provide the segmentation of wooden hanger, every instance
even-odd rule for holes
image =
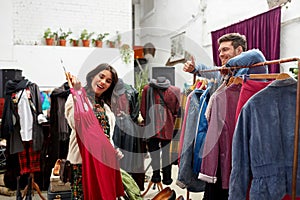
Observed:
[[[243,79],[240,77],[235,77],[232,83],[233,84],[238,85],[239,84],[243,84]]]
[[[291,77],[289,74],[285,73],[275,73],[273,74],[249,74],[249,78],[252,79],[270,79],[283,80],[288,78],[292,78]]]
[[[230,77],[229,82],[228,80],[227,86],[230,86],[232,84],[239,85],[237,84],[242,84],[243,82],[243,78],[239,77]]]
[[[277,80],[282,80],[287,79],[292,77],[288,74],[286,73],[281,73],[279,74],[278,75],[276,79]]]
[[[234,79],[234,78],[235,77],[231,76],[228,81],[226,85],[229,86],[233,83]]]
[[[196,87],[198,83],[199,81],[200,83],[200,79],[197,79],[194,83],[194,84],[189,88],[193,90],[197,88]]]
[[[207,79],[203,79],[200,87],[199,88],[200,90],[204,89],[204,88],[208,83]]]

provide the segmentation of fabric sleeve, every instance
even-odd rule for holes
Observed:
[[[110,143],[111,143],[113,147],[115,147],[114,145],[113,138],[114,130],[116,122],[116,119],[114,114],[111,110],[109,106],[106,104],[104,104],[105,111],[108,118],[109,123],[110,127]]]
[[[140,109],[141,113],[141,117],[142,116],[145,121],[146,119],[146,114],[147,110],[146,112],[147,107],[146,109],[147,105],[147,91],[149,86],[147,85],[146,85],[143,90],[142,92],[141,105]]]
[[[70,94],[67,99],[66,103],[65,104],[65,116],[67,120],[70,127],[74,130],[75,130],[74,109],[74,104],[72,94]]]
[[[256,49],[252,49],[245,52],[243,52],[239,55],[232,58],[228,61],[226,65],[227,67],[236,66],[249,66],[259,62],[263,62],[267,60],[265,58],[264,56],[260,50]]]
[[[217,81],[221,80],[222,77],[220,72],[219,71],[211,72],[206,72],[204,73],[199,71],[204,70],[210,70],[219,68],[216,66],[207,66],[203,64],[200,63],[195,66],[194,74],[195,73],[199,76],[209,79],[213,78],[217,80]]]
[[[256,49],[252,49],[245,52],[243,52],[239,55],[229,60],[226,65],[227,67],[238,66],[250,66],[257,63],[261,62],[265,62],[266,60],[264,56],[260,50]],[[265,64],[265,66],[256,67],[252,68],[245,68],[237,69],[236,72],[235,76],[239,76],[245,74],[253,74],[264,73],[268,73],[268,68]]]
[[[66,118],[68,123],[72,130],[70,135],[69,138],[69,145],[67,159],[68,160],[73,164],[81,164],[82,162],[82,160],[80,152],[77,141],[75,127],[74,108],[74,103],[73,99],[72,94],[70,94],[67,99],[66,103],[65,104],[65,118]]]
[[[210,121],[208,125],[206,137],[204,144],[202,157],[203,157],[201,165],[201,172],[198,178],[207,182],[211,183],[215,183],[217,180],[217,170],[219,163],[220,151],[220,147],[219,149],[220,144],[219,140],[222,132],[225,126],[226,110],[226,98],[225,87],[224,90],[216,95],[214,99],[213,99],[211,111]]]
[[[35,106],[36,111],[37,115],[39,114],[43,114],[42,109],[42,105],[41,101],[40,92],[38,85],[34,83],[33,83],[28,86],[28,87],[30,91],[33,103]]]
[[[174,89],[172,89],[175,96],[175,105],[171,107],[173,109],[172,112],[174,119],[175,120],[177,116],[178,110],[179,112],[180,104],[180,88],[176,87],[171,87]]]
[[[251,124],[251,118],[248,111],[243,108],[238,119],[236,127],[233,138],[232,147],[232,169],[230,177],[229,190],[229,200],[242,200],[246,199],[247,192],[248,186],[250,183],[250,178],[251,174],[250,165],[249,142],[250,138],[249,134],[251,130],[248,126]]]
[[[130,108],[130,114],[131,118],[134,122],[138,122],[137,121],[139,114],[140,107],[138,99],[138,95],[139,95],[138,91],[136,90],[131,86],[130,86],[132,90],[131,97],[129,102]]]

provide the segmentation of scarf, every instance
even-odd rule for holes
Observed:
[[[95,97],[94,93],[92,92],[88,89],[87,92],[87,96],[91,103],[92,103],[93,107],[93,111],[95,115],[98,120],[98,121],[102,128],[104,133],[109,140],[110,137],[110,126],[108,118],[106,114],[106,112],[104,106],[104,100],[98,97]]]

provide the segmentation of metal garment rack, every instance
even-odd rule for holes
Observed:
[[[293,162],[292,183],[292,200],[296,200],[296,196],[297,178],[298,161],[299,145],[298,147],[299,141],[299,125],[300,105],[300,73],[298,73],[297,78],[298,76],[297,86],[296,107],[295,127],[294,132],[294,149]],[[257,63],[256,64],[249,66],[245,66],[229,67],[227,68],[231,70],[245,68],[252,68],[260,66],[268,65],[273,64],[277,64],[296,61],[298,62],[298,69],[300,72],[300,58],[284,58],[282,59],[277,60],[273,60]],[[201,72],[208,72],[221,71],[220,67],[219,69],[204,70],[198,71]],[[195,80],[195,75],[194,77],[194,82]]]

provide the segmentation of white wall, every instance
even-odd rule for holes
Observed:
[[[131,15],[131,0],[112,0],[108,1],[100,0],[67,0],[63,1],[55,0],[50,1],[28,0],[13,0],[9,1],[1,1],[0,6],[0,25],[2,30],[0,40],[0,68],[24,68],[23,73],[30,77],[39,78],[33,81],[41,82],[44,86],[56,84],[50,81],[55,74],[48,74],[47,80],[36,75],[33,70],[29,70],[28,67],[37,66],[43,66],[48,69],[52,67],[55,61],[50,62],[45,59],[39,59],[27,58],[21,54],[27,55],[31,48],[26,51],[26,45],[39,44],[33,49],[40,48],[37,52],[40,54],[49,52],[44,49],[44,41],[42,37],[44,30],[49,27],[56,31],[61,27],[65,30],[69,28],[78,36],[82,29],[86,28],[90,31],[101,32],[110,32],[112,36],[118,30],[122,35],[122,39],[123,43],[131,44],[131,28],[132,24]],[[170,55],[170,38],[178,33],[185,31],[187,40],[186,49],[195,56],[196,59],[206,64],[212,64],[211,39],[210,32],[264,12],[268,10],[267,1],[257,0],[250,0],[246,1],[234,0],[227,1],[217,0],[190,0],[186,1],[178,0],[154,0],[154,9],[147,18],[143,18],[141,11],[143,1],[148,0],[137,0],[135,12],[136,18],[135,45],[142,45],[149,41],[153,42],[157,49],[157,62],[164,64]],[[292,57],[298,57],[300,54],[298,34],[300,31],[300,15],[300,1],[293,0],[282,8],[281,45],[281,58]],[[82,64],[89,54],[90,50],[85,49],[83,56],[75,53],[75,57],[72,66],[78,63]],[[176,71],[176,76],[180,76],[183,79],[192,79],[189,75],[182,72],[182,65],[175,65]],[[65,56],[70,57],[76,52],[81,51],[72,49],[72,47],[66,47],[66,53],[70,50],[70,54],[65,53]],[[282,64],[282,71],[289,69]],[[40,55],[41,58],[46,58],[46,55]],[[49,84],[45,83],[49,78]],[[80,71],[77,67],[75,71]],[[27,68],[23,67],[26,63]],[[141,18],[141,22],[137,21]]]
[[[132,41],[132,13],[131,0],[112,0],[108,1],[100,0],[66,0],[62,1],[58,0],[45,1],[35,0],[11,0],[11,1],[0,1],[0,25],[2,30],[0,40],[0,69],[21,69],[23,75],[43,88],[50,88],[60,86],[65,80],[60,62],[60,58],[64,59],[64,64],[71,73],[79,76],[84,81],[83,74],[87,72],[85,70],[103,62],[107,62],[117,69],[120,76],[125,79],[128,83],[133,84],[133,72],[128,74],[128,71],[133,70],[133,63],[127,65],[123,63],[120,57],[119,49],[110,49],[105,46],[101,49],[91,47],[87,48],[83,47],[71,47],[68,42],[67,47],[50,46],[46,46],[43,37],[44,30],[49,27],[55,32],[61,28],[66,31],[70,28],[73,32],[72,36],[79,36],[82,30],[86,29],[91,32],[100,33],[106,32],[110,33],[110,37],[115,37],[118,30],[122,37],[122,42],[131,45]]]
[[[18,69],[22,70],[22,75],[26,78],[35,83],[41,88],[45,89],[58,87],[66,81],[64,73],[63,66],[65,67],[67,71],[75,75],[81,80],[84,85],[85,81],[85,77],[88,72],[99,64],[102,63],[108,63],[114,67],[117,70],[119,77],[123,78],[125,82],[133,85],[133,65],[123,63],[120,56],[119,49],[115,48],[106,48],[66,47],[52,46],[54,47],[44,46],[14,45],[14,58],[15,62],[10,63],[10,65],[4,65],[0,68],[9,69]],[[63,59],[63,65],[61,62]]]
[[[139,27],[143,30],[140,35],[137,35],[143,45],[146,42],[151,41],[160,48],[164,49],[158,57],[163,61],[170,55],[170,37],[177,33],[185,31],[188,39],[193,43],[194,48],[189,46],[185,48],[198,59],[197,60],[205,64],[212,64],[212,59],[211,32],[225,27],[269,10],[267,0],[249,0],[245,1],[235,0],[226,1],[220,0],[193,0],[183,1],[179,0],[165,1],[154,0],[155,4],[155,9],[151,16],[145,19],[140,21]],[[300,1],[292,0],[291,3],[287,3],[282,9],[281,41],[280,58],[295,57],[300,57],[300,52],[299,43],[300,21],[299,17]],[[282,64],[281,71],[289,70],[284,63]],[[288,66],[293,65],[297,63],[289,63]],[[146,31],[150,29],[156,31]],[[140,1],[142,5],[143,0]],[[177,67],[182,68],[180,65]]]
[[[177,33],[185,31],[188,38],[198,46],[204,49],[207,55],[198,55],[204,63],[208,62],[203,57],[209,56],[210,63],[212,62],[211,43],[211,37],[210,32],[222,28],[260,13],[269,9],[266,1],[256,0],[250,0],[246,1],[234,0],[227,1],[219,0],[190,0],[185,2],[180,0],[164,1],[155,0],[155,13],[146,19],[141,21],[140,26],[141,29],[149,29],[149,27],[166,31],[164,32],[156,33],[144,31],[140,36],[142,43],[150,40],[154,43],[161,44],[161,39],[170,46],[170,37]],[[202,54],[202,51],[192,49],[191,53],[197,57],[197,54]]]
[[[12,6],[10,1],[3,1],[1,2],[0,11],[0,25],[1,29],[0,46],[0,62],[3,61],[10,61],[12,58],[13,54],[12,50],[13,44],[13,39],[12,12]]]
[[[293,1],[282,8],[282,14],[281,12],[282,17],[281,32],[281,45],[280,52],[281,58],[300,57],[300,47],[299,49],[300,42],[299,38],[300,28],[300,1],[297,1],[293,0]],[[287,72],[290,67],[297,67],[297,64],[298,63],[295,62],[291,63],[281,64],[281,70]]]
[[[75,36],[79,36],[81,32],[84,28],[91,32],[98,32],[96,33],[109,32],[113,36],[117,30],[121,32],[131,30],[131,0],[112,0],[108,1],[100,0],[91,0],[87,1],[81,0],[66,0],[62,1],[58,0],[45,1],[37,0],[12,0],[13,14],[14,43],[25,44],[44,43],[44,40],[42,39],[44,30],[49,27],[56,32],[60,28],[67,30],[70,28],[73,32]]]

